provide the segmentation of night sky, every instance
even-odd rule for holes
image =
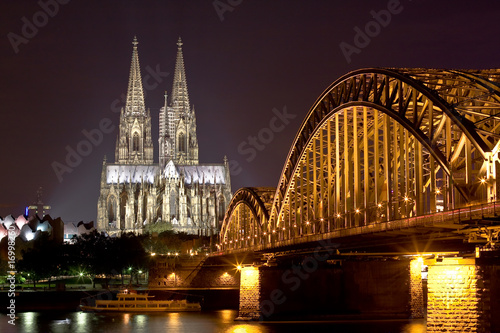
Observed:
[[[185,64],[191,104],[195,106],[197,119],[200,163],[222,163],[225,154],[232,163],[232,190],[247,186],[276,186],[288,152],[297,131],[312,104],[327,86],[340,76],[356,69],[369,67],[500,68],[500,1],[428,1],[420,0],[382,1],[267,1],[263,0],[177,1],[158,0],[126,1],[59,0],[57,9],[55,0],[29,1],[5,0],[0,5],[0,105],[1,139],[0,216],[23,214],[25,206],[35,201],[37,188],[43,187],[45,202],[52,206],[52,217],[60,217],[65,221],[95,221],[102,161],[105,154],[113,163],[119,117],[120,95],[126,94],[134,34],[139,40],[139,56],[143,78],[149,74],[146,105],[151,111],[156,163],[158,159],[158,112],[163,103],[163,93],[171,90],[178,36],[182,37]],[[83,132],[98,128],[102,119],[111,119],[114,132],[103,134],[102,141],[92,145],[87,155],[69,165],[66,161],[68,149],[76,149],[86,138]],[[273,117],[284,112],[288,115],[284,124],[252,154],[248,137],[267,132]],[[369,40],[356,40],[359,47],[346,58],[340,46],[342,42],[354,48],[357,31],[364,31],[367,26],[371,28]],[[389,8],[394,12],[389,16],[380,15],[383,25],[373,23],[372,9],[376,13]],[[58,177],[54,169],[55,164],[64,165],[69,169]],[[45,9],[52,15],[44,14],[42,3],[52,4]]]

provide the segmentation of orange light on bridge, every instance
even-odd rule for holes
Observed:
[[[267,232],[264,232],[263,235],[267,235]]]
[[[282,230],[286,230],[285,226],[284,228],[283,226]]]
[[[380,204],[379,202],[377,205],[378,208],[381,208],[382,206],[381,202]]]
[[[273,229],[272,232],[273,233],[275,233],[277,231]]]
[[[435,191],[436,194],[441,194],[441,191],[438,187]]]
[[[481,178],[480,180],[481,184],[482,184],[486,183],[486,179],[485,178]]]
[[[311,223],[308,221],[306,221],[306,225],[309,225]]]
[[[340,218],[341,216],[341,214],[339,212],[337,215],[337,218]]]
[[[404,199],[405,202],[408,202],[409,200],[408,196],[405,196]]]
[[[360,209],[358,207],[355,211],[357,214],[360,213]]]

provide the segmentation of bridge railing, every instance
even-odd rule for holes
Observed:
[[[225,253],[236,252],[257,251],[271,248],[287,246],[326,239],[330,239],[354,236],[365,234],[391,231],[419,227],[435,227],[454,228],[454,224],[458,230],[460,224],[476,220],[476,223],[482,219],[500,216],[500,201],[481,204],[473,205],[452,210],[440,212],[436,212],[431,214],[383,222],[375,222],[365,225],[333,230],[328,232],[318,233],[304,233],[299,236],[288,239],[279,239],[279,233],[273,234],[269,234],[260,239],[259,245],[247,246],[244,244],[236,244],[222,249]]]

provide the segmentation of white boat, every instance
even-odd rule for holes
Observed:
[[[79,304],[82,311],[99,312],[173,312],[196,311],[200,311],[201,307],[199,303],[195,303],[187,302],[187,300],[151,300],[155,297],[147,294],[137,294],[137,293],[125,290],[124,292],[117,294],[117,300],[95,300],[95,306]]]

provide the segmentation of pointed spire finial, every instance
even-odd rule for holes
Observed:
[[[175,67],[174,74],[174,78],[173,85],[171,93],[171,102],[173,106],[177,106],[179,111],[183,114],[189,112],[189,99],[187,87],[187,83],[184,65],[183,53],[181,47],[183,44],[180,36],[177,43],[178,49]]]
[[[126,103],[125,110],[127,114],[135,113],[140,114],[145,114],[146,108],[145,109],[144,95],[141,75],[139,61],[137,45],[138,45],[137,37],[135,35],[132,44],[133,44],[133,48],[129,80]]]

